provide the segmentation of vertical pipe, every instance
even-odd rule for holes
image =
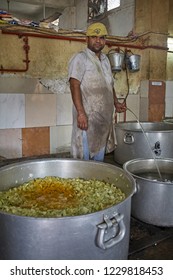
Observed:
[[[43,19],[47,18],[46,17],[45,12],[45,0],[43,0]]]
[[[8,9],[7,10],[9,15],[10,11],[9,8],[10,0],[7,0]]]

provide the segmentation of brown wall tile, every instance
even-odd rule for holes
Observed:
[[[49,154],[50,152],[50,131],[49,127],[42,127],[40,128],[23,128],[22,131],[22,155],[23,157],[30,156],[38,155]]]
[[[149,103],[152,104],[165,104],[165,82],[161,81],[156,81],[152,80],[152,82],[150,79],[149,84]]]
[[[149,106],[149,114],[148,121],[153,122],[158,122],[163,120],[165,115],[165,106],[161,104],[153,104]]]
[[[149,115],[149,121],[161,121],[164,119],[165,115],[165,82],[163,81],[158,81],[150,80],[149,83],[149,112],[148,117]]]

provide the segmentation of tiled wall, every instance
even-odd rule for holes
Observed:
[[[72,122],[72,102],[70,94],[49,94],[51,93],[35,94],[10,93],[6,94],[0,94],[0,156],[8,158],[13,158],[54,153],[65,151],[70,149]]]
[[[131,121],[135,121],[139,119],[139,94],[129,94],[127,99],[126,101],[127,111],[124,113],[117,114],[117,122]]]
[[[0,93],[0,156],[8,158],[13,158],[62,152],[70,150],[72,123],[72,102],[70,94],[61,93],[57,94],[47,93],[28,94],[18,93]],[[124,114],[118,114],[117,121],[131,121],[136,120],[136,117],[143,121],[148,121],[148,109],[149,81],[141,81],[140,91],[139,94],[129,95],[127,99],[127,107],[131,110],[127,110],[126,115],[124,120]],[[173,81],[166,81],[165,103],[166,105],[165,112],[165,117],[173,117]]]
[[[152,80],[150,80],[149,83],[149,97],[148,120],[151,122],[157,122],[162,121],[165,117],[165,94],[166,90],[165,83],[164,81]]]
[[[152,90],[154,89],[151,90],[151,85],[152,81],[144,80],[145,81],[141,81],[140,92],[140,100],[139,102],[140,106],[140,110],[139,117],[141,121],[148,121],[149,119],[149,107],[151,112],[152,112],[152,107],[156,107],[155,111],[153,113],[153,117],[157,115],[158,118],[159,116],[159,120],[163,120],[165,118],[172,118],[173,116],[173,81],[167,81],[165,82],[161,81],[156,81],[155,85],[155,80],[152,86],[156,89]],[[150,94],[150,98],[149,100],[149,96]]]
[[[25,95],[23,94],[0,94],[0,129],[16,128],[20,128],[25,127]]]
[[[165,106],[165,117],[172,118],[173,116],[173,81],[167,81],[166,84],[166,91]]]
[[[139,108],[140,108],[139,110],[140,114],[139,112],[139,117],[140,121],[148,121],[148,102],[149,86],[149,82],[148,80],[145,80],[141,81],[140,89],[140,93]]]

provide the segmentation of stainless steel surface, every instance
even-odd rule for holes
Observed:
[[[108,56],[111,66],[112,71],[115,72],[113,71],[117,72],[121,71],[124,59],[124,53],[120,53],[113,51],[115,50],[110,50],[108,54]]]
[[[130,71],[131,72],[135,72],[140,70],[140,60],[141,56],[139,55],[130,55],[127,60],[127,64]]]
[[[167,118],[163,120],[163,122],[168,123],[172,123],[173,125],[173,118]]]
[[[132,216],[142,221],[153,225],[160,226],[169,227],[173,226],[173,181],[159,181],[144,177],[140,176],[140,174],[148,173],[151,174],[157,172],[156,165],[154,159],[135,159],[125,163],[123,166],[124,170],[133,176],[136,181],[136,191],[132,198]],[[157,159],[157,164],[162,175],[169,176],[173,178],[173,159]]]
[[[140,124],[137,122],[120,122],[115,125],[115,128],[117,140],[117,146],[114,152],[114,159],[118,164],[123,164],[128,161],[137,158],[173,158],[173,147],[172,143],[173,133],[173,123],[155,122],[140,122]],[[143,134],[142,127],[144,131]]]
[[[131,198],[135,189],[135,182],[132,176],[128,174],[122,169],[110,164],[102,163],[91,161],[80,161],[72,159],[53,159],[45,158],[19,162],[5,166],[0,169],[1,185],[0,189],[5,190],[12,186],[16,186],[31,179],[40,177],[51,176],[58,176],[66,178],[73,177],[80,177],[88,179],[95,179],[103,180],[114,183],[124,191],[126,195],[126,199],[121,203],[101,211],[90,214],[78,216],[57,218],[36,218],[12,215],[0,212],[0,259],[127,259],[128,255],[130,223],[131,203]]]

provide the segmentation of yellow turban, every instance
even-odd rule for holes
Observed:
[[[87,30],[86,35],[87,36],[103,36],[108,35],[107,29],[106,28],[104,24],[100,23],[94,23],[90,25]]]

